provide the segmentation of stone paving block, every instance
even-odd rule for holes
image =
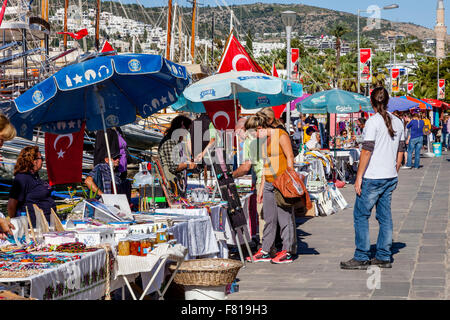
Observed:
[[[415,287],[423,286],[432,287],[445,287],[446,283],[446,278],[416,278],[415,275],[412,281],[412,285]]]
[[[411,294],[410,295],[410,299],[426,300],[445,299],[445,293],[439,292],[440,291],[426,290],[422,290],[418,289],[416,290],[412,290]]]
[[[371,300],[408,300],[408,297],[389,296],[377,295],[372,295]]]
[[[444,263],[445,261],[445,255],[443,254],[420,254],[418,257],[418,262],[427,263]]]
[[[396,282],[382,283],[382,285],[380,289],[378,289],[374,290],[373,296],[397,297],[408,297],[410,288],[410,283],[405,281],[406,282]]]
[[[423,239],[440,239],[445,240],[447,238],[447,234],[443,232],[439,233],[423,233]]]

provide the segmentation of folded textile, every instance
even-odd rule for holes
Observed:
[[[197,256],[201,256],[219,252],[217,242],[212,226],[210,217],[206,216],[198,219],[189,220],[188,225],[189,255],[193,257]]]

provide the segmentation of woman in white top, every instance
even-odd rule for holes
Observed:
[[[355,183],[356,199],[354,207],[355,242],[356,248],[353,259],[341,263],[341,269],[366,269],[370,265],[375,265],[386,268],[391,268],[391,262],[392,229],[393,229],[391,210],[391,203],[392,193],[396,188],[398,180],[398,171],[402,163],[403,153],[405,149],[404,129],[402,121],[386,110],[389,99],[389,95],[386,89],[381,87],[374,89],[371,95],[371,101],[375,114],[367,120],[364,131],[364,139]],[[376,218],[379,224],[379,230],[375,257],[370,260],[369,220],[373,206],[376,206]]]

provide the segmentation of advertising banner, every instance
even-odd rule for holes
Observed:
[[[400,73],[400,69],[396,68],[398,69],[393,69],[391,70],[392,80],[392,92],[399,92],[399,87]]]
[[[371,83],[372,81],[372,50],[369,48],[365,49],[360,49],[360,71],[359,69],[360,75],[361,83]]]
[[[442,100],[445,99],[445,79],[440,79],[439,82],[438,95],[438,99]]]

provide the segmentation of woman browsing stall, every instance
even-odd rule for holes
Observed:
[[[257,115],[250,117],[245,126],[247,131],[256,130],[256,136],[260,139],[267,141],[263,145],[264,166],[261,185],[263,186],[257,196],[257,202],[263,203],[265,224],[263,232],[262,246],[253,257],[255,262],[264,261],[270,261],[275,264],[290,263],[293,261],[292,252],[293,245],[296,240],[292,211],[278,206],[275,198],[273,182],[279,176],[288,168],[294,169],[294,157],[290,139],[285,130],[270,127],[270,119],[259,112]],[[281,251],[277,253],[275,257],[271,259],[270,252],[275,240],[277,229],[277,224],[279,224],[283,246]]]
[[[171,190],[175,196],[185,196],[187,183],[187,170],[192,170],[196,168],[197,164],[188,160],[187,151],[183,144],[187,135],[192,122],[188,117],[180,115],[174,118],[171,123],[170,127],[161,141],[158,148],[158,152],[164,174],[169,182]]]

